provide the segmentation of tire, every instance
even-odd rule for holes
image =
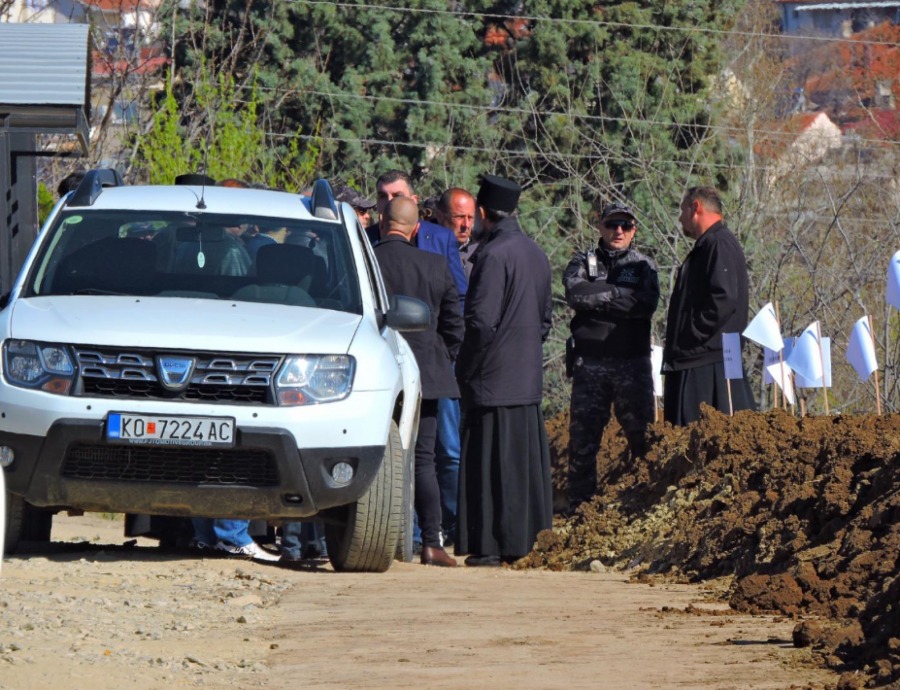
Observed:
[[[11,554],[16,552],[21,542],[25,541],[34,542],[49,542],[51,533],[53,512],[33,506],[26,502],[22,497],[6,492],[6,521],[4,533],[4,553]]]
[[[404,455],[397,425],[392,422],[380,470],[367,491],[356,503],[331,511],[325,526],[326,541],[330,562],[337,572],[384,572],[388,570],[397,551],[403,519],[403,505]]]
[[[413,542],[414,526],[414,447],[408,450],[408,455],[404,460],[403,473],[404,477],[403,482],[402,513],[401,529],[395,559],[405,562],[411,562],[414,557],[414,546]]]

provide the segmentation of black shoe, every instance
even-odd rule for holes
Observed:
[[[465,565],[472,567],[500,567],[504,561],[499,556],[493,555],[473,555],[465,558]]]

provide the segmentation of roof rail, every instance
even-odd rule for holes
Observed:
[[[310,210],[315,217],[327,220],[339,220],[338,211],[331,186],[326,179],[319,179],[314,182],[310,202]]]
[[[92,206],[101,193],[103,188],[110,187],[124,186],[124,180],[116,169],[94,169],[86,172],[81,182],[66,202],[66,206]]]

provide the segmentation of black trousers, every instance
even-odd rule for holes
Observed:
[[[725,378],[724,365],[721,361],[688,369],[665,373],[664,394],[664,420],[676,426],[685,426],[700,419],[700,403],[705,403],[726,414],[729,413],[728,383]],[[748,410],[756,410],[756,404],[746,376],[741,379],[734,379],[730,381],[731,395],[731,411]]]
[[[438,401],[434,399],[423,399],[421,405],[420,419],[415,448],[415,507],[422,536],[422,545],[432,547],[441,546],[441,526],[442,514],[440,493],[435,464],[435,449],[437,437],[437,419]]]

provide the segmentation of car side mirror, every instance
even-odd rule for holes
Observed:
[[[388,327],[401,332],[415,332],[429,330],[431,323],[431,311],[427,304],[420,300],[410,297],[399,295],[392,295],[389,300],[389,308],[385,316],[384,322]]]

